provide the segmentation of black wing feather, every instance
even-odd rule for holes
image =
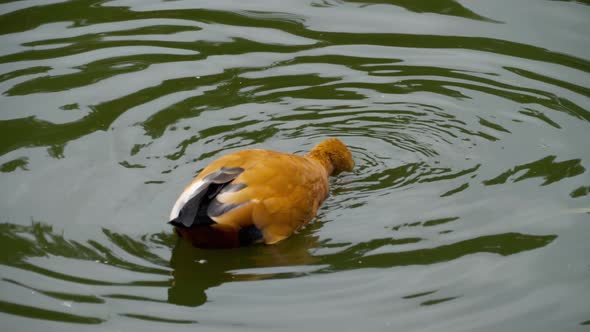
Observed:
[[[245,170],[239,167],[231,168],[222,167],[221,169],[208,175],[203,178],[204,182],[200,189],[181,209],[177,218],[168,223],[178,227],[189,228],[197,226],[207,226],[215,223],[210,217],[220,215],[236,207],[234,204],[223,204],[214,199],[219,193],[227,191],[235,191],[246,187],[242,184],[234,185],[229,184]],[[211,215],[211,211],[216,212]]]

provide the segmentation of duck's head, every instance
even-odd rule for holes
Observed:
[[[345,144],[340,140],[336,138],[330,138],[316,145],[308,155],[308,157],[318,160],[327,168],[329,175],[334,175],[344,171],[349,172],[353,170],[355,164],[351,153]]]

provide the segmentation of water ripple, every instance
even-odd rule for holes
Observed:
[[[588,6],[583,1],[501,2],[492,6],[448,0],[435,3],[395,0],[276,2],[120,0],[112,1],[21,1],[0,4],[0,168],[2,192],[0,202],[0,274],[2,327],[40,329],[49,323],[76,330],[81,324],[126,329],[206,326],[219,329],[275,329],[313,324],[315,329],[421,330],[454,326],[454,330],[572,329],[588,323],[585,280],[589,269],[585,260],[589,187],[587,136],[590,111],[588,40]],[[331,193],[314,222],[282,244],[223,251],[198,250],[175,238],[164,221],[178,190],[205,165],[222,154],[244,148],[266,148],[302,154],[329,135],[341,138],[350,148],[357,164],[354,172],[331,179]]]

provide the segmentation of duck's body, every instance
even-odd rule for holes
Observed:
[[[179,235],[191,241],[194,246],[209,248],[225,248],[258,243],[273,244],[289,236],[312,219],[316,214],[319,207],[328,195],[328,176],[343,171],[351,171],[354,164],[350,153],[344,144],[336,139],[329,139],[319,144],[306,156],[293,155],[274,151],[255,149],[238,151],[224,156],[214,161],[201,172],[182,193],[171,212],[170,223],[175,226]]]

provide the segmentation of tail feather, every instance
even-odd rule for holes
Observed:
[[[238,206],[229,204],[231,205],[218,204],[215,197],[226,188],[229,191],[241,190],[246,185],[230,185],[233,180],[241,174],[244,170],[238,167],[234,168],[223,168],[206,176],[203,180],[203,182],[192,194],[179,209],[177,215],[171,214],[172,221],[168,221],[171,225],[182,228],[190,228],[196,226],[208,226],[216,223],[210,216],[217,216],[228,211]],[[218,209],[211,209],[212,213],[208,213],[210,205]]]
[[[173,219],[167,223],[173,226],[181,228],[189,228],[182,223],[178,221],[178,218],[175,219]]]

